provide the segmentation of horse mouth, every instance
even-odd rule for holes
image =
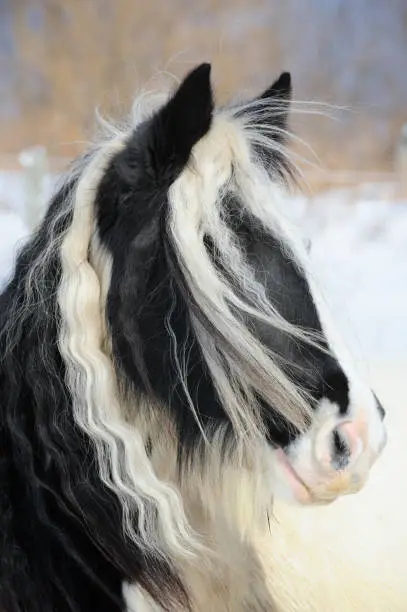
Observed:
[[[345,495],[351,495],[360,492],[366,483],[367,477],[364,477],[357,473],[348,473],[343,470],[339,471],[335,478],[329,479],[324,482],[319,481],[314,488],[309,484],[304,481],[295,468],[286,454],[282,449],[277,449],[276,453],[278,464],[283,476],[284,480],[296,502],[302,505],[327,505],[333,502],[339,497]]]
[[[283,472],[286,480],[296,501],[302,504],[310,504],[314,502],[314,495],[308,486],[299,475],[290,462],[286,454],[282,449],[277,449],[276,454],[279,465]]]
[[[293,496],[296,502],[302,505],[327,505],[333,503],[343,491],[340,491],[334,486],[327,487],[327,491],[323,493],[321,491],[315,492],[302,478],[295,469],[286,454],[282,449],[278,449],[276,453],[279,465],[284,475],[285,480],[288,485]]]

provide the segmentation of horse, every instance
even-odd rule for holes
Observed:
[[[276,497],[301,506],[325,505],[362,489],[386,442],[385,412],[341,338],[320,291],[305,246],[284,215],[285,193],[296,174],[286,147],[292,78],[285,72],[257,98],[215,107],[209,63],[194,68],[164,101],[138,98],[127,121],[111,129],[75,161],[58,186],[40,225],[18,254],[10,281],[0,296],[0,534],[0,609],[6,612],[117,612],[125,610],[276,610],[278,605],[268,584],[255,543],[258,531],[269,526]]]

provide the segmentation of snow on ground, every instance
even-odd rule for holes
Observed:
[[[20,171],[0,171],[0,288],[4,286],[12,270],[16,252],[25,241],[30,234],[30,230],[27,224],[25,210],[26,212],[27,188],[24,179],[24,174]],[[44,182],[44,199],[48,196],[55,181],[55,177],[50,175],[45,177]]]
[[[369,361],[398,361],[407,355],[407,203],[391,202],[381,187],[372,185],[368,191],[361,191],[358,199],[350,198],[348,192],[338,189],[309,200],[299,197],[293,198],[287,205],[287,212],[305,235],[311,238],[311,254],[326,294],[337,318],[354,348]],[[0,172],[0,284],[4,284],[9,276],[17,245],[21,244],[29,233],[24,217],[26,195],[22,174],[18,172]],[[53,179],[46,177],[46,191],[50,191]]]
[[[354,349],[376,359],[396,361],[407,355],[407,202],[395,202],[388,199],[361,197],[355,201],[346,191],[337,190],[319,196],[311,202],[301,199],[294,201],[292,216],[300,228],[311,240],[311,255],[321,282],[336,318],[340,323]]]

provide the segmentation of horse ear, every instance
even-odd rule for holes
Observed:
[[[261,95],[258,99],[279,99],[288,103],[290,102],[292,94],[292,89],[291,74],[288,72],[283,72],[277,80],[268,88]]]
[[[270,104],[270,116],[269,120],[279,131],[274,136],[275,139],[279,141],[285,141],[284,131],[287,129],[288,118],[292,92],[291,77],[290,73],[286,72],[283,72],[278,79],[257,98],[258,101],[267,100]],[[265,107],[268,108],[268,103]],[[263,114],[263,121],[265,118]],[[268,114],[266,111],[266,117]]]
[[[152,131],[154,140],[151,150],[156,171],[172,169],[173,171],[182,169],[187,162],[193,147],[209,130],[211,123],[214,105],[213,97],[210,79],[211,65],[204,62],[189,73],[168,102],[153,118]]]

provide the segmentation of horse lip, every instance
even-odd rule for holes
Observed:
[[[299,493],[303,495],[305,494],[306,499],[302,503],[313,503],[314,499],[314,495],[309,487],[303,480],[297,472],[291,463],[286,453],[281,448],[276,451],[276,454],[280,464],[294,482],[299,488]]]

